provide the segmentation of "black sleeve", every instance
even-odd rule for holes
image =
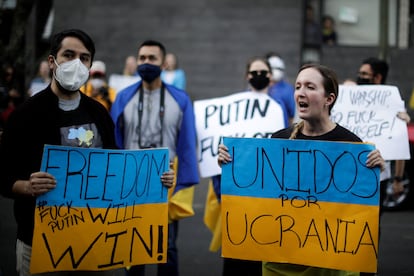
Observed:
[[[288,139],[290,136],[292,132],[293,128],[294,127],[289,127],[284,129],[283,129],[276,132],[272,134],[271,138],[279,138]]]

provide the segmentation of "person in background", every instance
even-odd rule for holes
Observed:
[[[185,90],[186,86],[186,79],[185,72],[181,69],[178,67],[178,63],[177,58],[173,53],[167,53],[166,56],[166,65],[165,69],[161,72],[161,77],[164,82],[174,86],[180,89]]]
[[[326,15],[325,15],[322,20],[322,40],[323,44],[327,45],[332,46],[337,44],[337,33],[335,29],[335,22],[332,16]]]
[[[356,81],[357,85],[382,85],[386,83],[389,67],[386,61],[373,57],[369,57],[361,62]],[[392,190],[396,198],[404,189],[402,182],[404,176],[405,164],[405,160],[394,160],[394,176],[392,179]],[[381,173],[380,178],[380,222],[381,224],[381,219],[384,209],[383,204],[387,191],[387,185],[392,176],[391,167],[391,161],[385,161],[385,170]],[[396,116],[407,123],[410,123],[410,116],[405,112],[399,112]],[[361,273],[361,276],[370,276],[376,275],[373,273]]]
[[[216,175],[211,177],[206,203],[204,218],[204,221],[206,225],[212,233],[213,237],[210,246],[210,251],[217,251],[221,245],[221,240],[216,237],[221,237],[221,217],[216,215],[218,214],[217,208],[221,209],[221,175]],[[269,94],[272,75],[272,69],[267,59],[262,57],[253,57],[247,61],[245,80],[246,79],[248,83],[248,91],[260,94]],[[223,267],[222,276],[229,276],[233,275],[244,276],[262,276],[262,265],[261,261],[244,260],[228,258],[223,258]],[[280,123],[275,122],[274,129],[282,128],[287,126],[287,120],[284,118],[280,118]],[[283,104],[271,97],[274,100],[280,105],[283,114],[286,114]],[[257,123],[257,132],[263,131],[263,126]]]
[[[347,78],[343,80],[342,85],[357,85],[356,81],[354,80],[356,79],[351,78]]]
[[[330,120],[330,114],[338,95],[338,81],[335,72],[329,68],[322,65],[314,64],[309,64],[301,67],[298,73],[295,84],[295,99],[298,115],[301,121],[287,128],[278,131],[272,134],[272,138],[332,141],[355,142],[362,142],[358,136]],[[359,275],[359,272],[353,272],[307,266],[295,264],[285,263],[263,262],[263,276],[290,275],[312,276],[317,275],[344,276]],[[377,149],[369,153],[366,163],[367,167],[380,167],[382,170],[384,166],[384,161]],[[222,143],[219,147],[218,163],[221,165],[233,161],[226,146]]]
[[[37,75],[30,83],[30,86],[28,90],[28,96],[32,96],[36,94],[44,89],[50,84],[51,80],[51,75],[48,63],[46,60],[44,60],[40,62]]]
[[[374,57],[370,57],[362,61],[362,63],[359,69],[358,76],[356,82],[358,84],[376,84],[378,85],[385,84],[388,73],[389,67],[387,63],[383,60]],[[395,164],[393,182],[392,186],[394,194],[398,195],[398,194],[402,192],[404,188],[401,182],[402,182],[404,175],[405,164],[405,160],[395,160]],[[382,203],[386,194],[387,185],[388,181],[391,177],[391,166],[389,161],[386,161],[387,168],[381,176],[381,191],[380,208],[381,214],[383,210]],[[396,116],[400,119],[405,121],[406,123],[410,123],[410,116],[405,112],[399,112]]]
[[[21,86],[16,75],[16,71],[14,67],[11,63],[4,63],[1,68],[0,77],[0,131],[4,126],[7,121],[10,114],[14,111],[17,106],[21,104],[24,100],[23,91]]]
[[[305,32],[304,43],[309,46],[317,47],[321,45],[322,39],[321,27],[319,23],[319,20],[316,20],[315,11],[312,5],[308,4],[306,7],[305,20]]]
[[[303,40],[302,55],[301,59],[303,64],[310,63],[319,63],[321,59],[321,53],[320,48],[322,45],[322,33],[320,22],[319,14],[314,12],[319,10],[314,8],[310,3],[310,1],[304,1],[310,4],[306,4],[304,24],[303,29],[304,27]],[[317,4],[316,1],[312,1],[313,4]]]
[[[136,70],[137,68],[137,60],[135,56],[129,55],[131,56],[127,56],[124,63],[124,67],[122,72],[120,73],[110,74],[108,82],[110,87],[116,91],[116,93],[133,84],[137,82],[141,79],[138,74]]]
[[[191,99],[185,91],[163,82],[160,75],[162,70],[166,65],[165,57],[166,53],[165,47],[160,42],[152,40],[146,40],[138,47],[138,66],[137,70],[141,80],[119,92],[112,106],[111,113],[115,126],[116,142],[119,148],[134,149],[168,147],[171,161],[175,163],[177,179],[176,184],[169,195],[169,217],[167,263],[158,264],[158,275],[179,276],[178,250],[176,243],[178,232],[178,221],[183,218],[194,215],[192,204],[194,189],[194,185],[199,182],[198,167],[196,148],[196,134],[194,114]],[[127,271],[127,275],[145,275],[145,265],[133,266]]]
[[[135,56],[131,55],[126,57],[123,71],[123,75],[126,76],[137,76],[138,74],[136,70],[137,68],[137,60]]]
[[[290,83],[286,81],[285,76],[285,64],[283,60],[279,54],[270,52],[266,56],[272,70],[271,82],[268,95],[284,106],[285,117],[287,120],[286,126],[291,125],[295,117],[294,87]]]
[[[99,60],[94,61],[90,70],[90,77],[88,81],[85,85],[81,87],[81,92],[101,103],[108,111],[110,110],[113,102],[115,100],[116,94],[115,90],[108,85],[106,79],[106,66],[104,62]]]
[[[412,110],[414,110],[414,88],[411,93],[409,104],[409,108]]]

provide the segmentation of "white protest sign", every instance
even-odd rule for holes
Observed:
[[[397,113],[405,110],[398,88],[394,86],[384,85],[340,85],[338,98],[333,108],[331,115],[332,120],[338,123],[351,131],[357,135],[365,142],[369,142],[374,143],[381,153],[385,160],[395,160],[410,159],[408,132],[406,123],[397,117]]]
[[[137,82],[141,79],[140,76],[129,76],[116,74],[112,74],[109,79],[109,86],[115,90],[117,92],[118,92],[127,87]]]
[[[280,129],[284,128],[284,114],[280,105],[266,94],[254,92],[241,92],[228,96],[193,102],[196,122],[198,146],[198,157],[200,168],[200,173],[202,177],[209,177],[215,175],[221,174],[221,169],[217,163],[218,146],[222,141],[222,137],[232,137],[263,138],[270,137],[272,133]]]

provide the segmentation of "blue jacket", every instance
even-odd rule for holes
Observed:
[[[184,90],[186,86],[186,81],[185,72],[181,69],[176,69],[175,72],[174,79],[172,83],[169,84],[172,85],[180,89],[182,89]],[[166,71],[162,71],[161,74],[161,78],[165,83],[166,81],[165,79]]]
[[[196,136],[195,121],[192,103],[189,96],[186,92],[175,87],[164,83],[166,88],[179,105],[183,113],[183,118],[176,142],[176,149],[178,162],[177,177],[177,181],[174,193],[184,188],[189,187],[199,182],[197,157],[196,148]],[[123,122],[122,115],[125,107],[134,95],[138,92],[142,82],[140,81],[124,89],[119,92],[111,109],[111,115],[115,125],[115,137],[117,146],[122,149],[124,148],[124,141]]]
[[[294,118],[295,114],[295,110],[296,106],[294,98],[294,86],[284,80],[282,80],[280,81],[269,88],[269,96],[278,102],[282,107],[285,117],[285,124],[287,128],[290,124],[288,122],[289,118]]]

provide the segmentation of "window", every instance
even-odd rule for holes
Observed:
[[[347,46],[375,46],[379,44],[380,36],[380,29],[383,22],[380,15],[380,0],[366,0],[362,1],[358,0],[325,0],[323,3],[323,15],[330,15],[335,21],[335,28],[338,38],[338,45]],[[404,2],[402,1],[388,1],[388,36],[389,46],[397,46],[397,31],[399,2]]]

